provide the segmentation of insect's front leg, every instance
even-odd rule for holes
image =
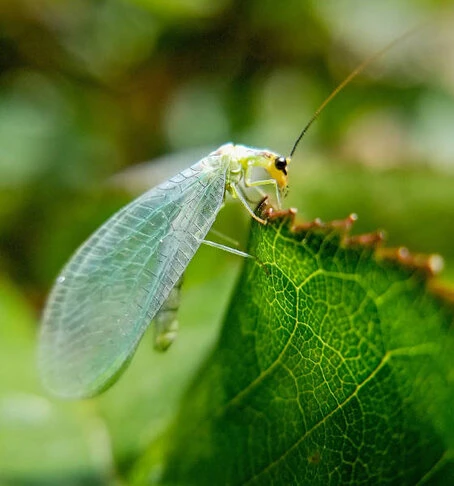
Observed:
[[[270,185],[274,187],[276,202],[279,210],[281,208],[281,199],[278,185],[276,180],[272,178],[268,179],[253,181],[251,180],[252,176],[252,170],[255,166],[253,164],[249,164],[245,170],[244,177],[244,183],[246,187],[253,187],[260,190],[261,186]]]
[[[228,190],[234,198],[238,198],[243,205],[252,217],[257,221],[262,224],[266,224],[268,222],[267,221],[257,216],[249,205],[246,199],[246,198],[239,187],[235,184],[234,183],[230,183],[228,187]]]

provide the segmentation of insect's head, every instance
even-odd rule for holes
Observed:
[[[290,157],[285,157],[268,150],[255,149],[241,145],[236,145],[230,148],[229,156],[235,160],[235,164],[231,164],[234,170],[230,172],[236,173],[241,170],[243,172],[247,186],[251,175],[252,168],[261,168],[266,170],[270,177],[275,181],[278,188],[281,193],[285,193],[287,186],[287,168],[290,161]],[[253,186],[258,184],[249,184]],[[225,148],[221,147],[222,151]]]
[[[287,168],[290,161],[290,157],[286,157],[275,154],[270,154],[268,158],[266,167],[265,168],[269,174],[276,182],[280,191],[285,193],[287,188],[288,182],[288,177]]]

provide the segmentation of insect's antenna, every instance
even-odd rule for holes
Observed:
[[[422,27],[422,24],[415,27],[399,36],[381,49],[366,59],[351,72],[331,93],[322,103],[301,132],[293,146],[289,156],[292,157],[299,143],[310,127],[317,119],[323,110],[334,97],[359,74],[367,67],[391,49],[397,44],[414,33]]]

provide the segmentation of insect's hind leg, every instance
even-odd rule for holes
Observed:
[[[227,252],[232,254],[246,258],[254,258],[253,256],[240,250],[223,245],[219,243],[213,242],[209,240],[202,240],[202,243],[208,246],[210,246]]]
[[[240,245],[238,241],[228,236],[221,232],[214,229],[215,228],[210,228],[209,233],[213,233],[212,234],[217,236],[222,239],[231,244],[232,246],[239,247]]]

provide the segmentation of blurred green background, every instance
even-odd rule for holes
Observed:
[[[290,193],[285,205],[298,207],[300,218],[340,219],[355,211],[360,216],[355,231],[388,230],[390,245],[405,245],[418,252],[440,252],[446,260],[445,282],[454,281],[454,11],[447,2],[431,0],[363,1],[174,0],[89,1],[85,0],[0,0],[0,484],[111,484],[123,480],[148,443],[159,438],[173,416],[185,387],[216,338],[241,260],[209,248],[202,248],[188,270],[180,316],[181,336],[165,356],[154,355],[148,335],[124,378],[101,398],[79,403],[62,403],[47,397],[37,380],[34,360],[35,334],[44,299],[59,269],[79,244],[120,206],[149,187],[197,161],[203,155],[227,141],[261,147],[288,154],[298,134],[320,103],[355,66],[394,38],[423,21],[430,23],[372,65],[331,103],[300,145],[290,167]],[[245,210],[233,203],[222,210],[215,228],[245,244],[248,220]],[[147,159],[153,162],[129,168]]]

